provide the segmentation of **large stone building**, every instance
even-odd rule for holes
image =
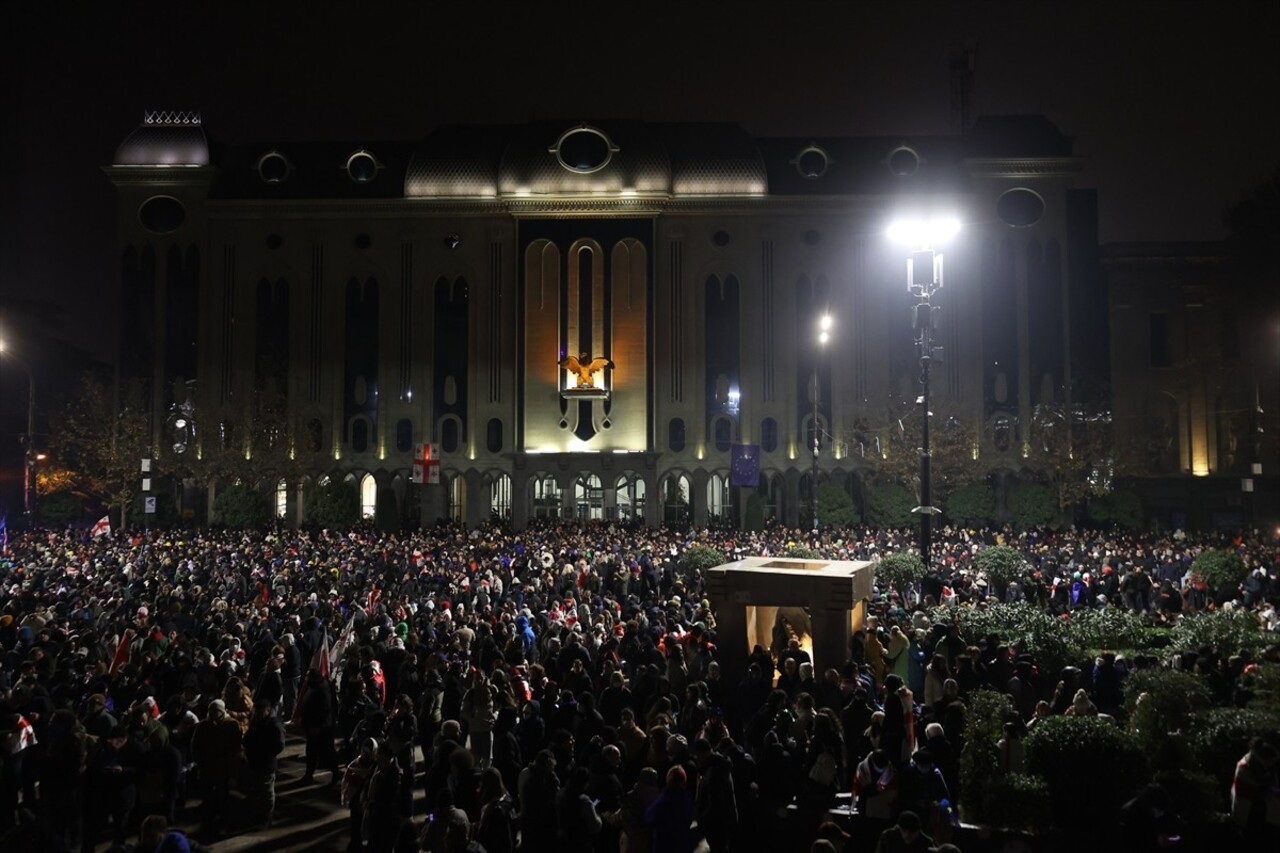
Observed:
[[[419,142],[211,145],[197,114],[156,113],[122,143],[106,175],[118,187],[123,376],[147,378],[157,446],[167,453],[177,411],[196,424],[185,452],[205,453],[213,442],[255,453],[249,425],[255,394],[284,400],[289,446],[306,475],[277,489],[280,514],[299,522],[306,488],[324,477],[349,477],[359,485],[366,510],[424,519],[449,515],[473,524],[498,513],[519,527],[537,515],[661,520],[686,513],[698,525],[736,518],[746,501],[729,480],[732,444],[758,445],[765,512],[793,523],[807,517],[811,472],[855,490],[890,450],[878,438],[918,394],[904,249],[888,243],[884,227],[895,215],[955,214],[964,229],[945,252],[940,341],[946,357],[934,370],[935,409],[966,425],[974,456],[994,471],[1015,472],[1029,465],[1026,429],[1036,405],[1070,406],[1072,391],[1107,373],[1106,302],[1098,286],[1095,193],[1073,185],[1081,165],[1068,138],[1041,116],[981,117],[962,136],[753,138],[733,124],[540,121],[521,126],[443,126]],[[439,445],[442,484],[418,490],[409,479],[415,452],[423,441]],[[583,353],[613,364],[582,378],[561,367],[561,359]],[[817,319],[828,311],[836,326],[829,346],[816,345]],[[811,448],[815,429],[822,438],[816,466]]]

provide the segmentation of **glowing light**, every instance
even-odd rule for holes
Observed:
[[[920,217],[904,217],[892,221],[886,230],[886,236],[893,242],[901,245],[917,247],[942,245],[954,237],[962,228],[960,220],[954,216],[942,215],[927,219]]]

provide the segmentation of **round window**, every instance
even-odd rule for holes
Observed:
[[[265,183],[281,183],[285,181],[293,168],[288,161],[282,154],[273,151],[266,154],[258,161],[257,170],[260,177]]]
[[[731,241],[731,237],[728,232],[722,230],[718,230],[712,234],[712,241],[716,246],[723,247],[727,246]]]
[[[354,241],[355,246],[360,249],[368,249],[371,245],[371,238],[369,234],[365,233],[360,233],[355,236]]]
[[[580,127],[571,130],[562,135],[553,150],[562,166],[571,171],[582,173],[591,173],[604,168],[610,161],[613,153],[618,150],[602,132],[594,128]]]
[[[815,146],[809,146],[802,150],[793,161],[800,175],[807,179],[815,179],[823,176],[830,165],[830,161],[825,151]]]
[[[161,234],[169,233],[178,229],[185,220],[185,208],[177,199],[167,196],[155,196],[143,203],[139,209],[139,220],[146,229],[154,233]]]
[[[376,177],[378,169],[378,163],[372,155],[365,151],[357,151],[348,158],[346,167],[349,178],[356,183],[368,183]]]
[[[279,249],[282,245],[283,241],[281,235],[274,233],[267,235],[266,244],[269,249],[274,250]]]
[[[918,154],[912,149],[904,145],[890,152],[887,162],[888,168],[894,176],[901,178],[909,177],[915,174],[919,167],[920,161]]]
[[[1011,227],[1029,227],[1039,221],[1045,211],[1045,203],[1039,194],[1027,188],[1016,188],[1007,191],[1001,195],[997,202],[997,214],[1000,220]]]

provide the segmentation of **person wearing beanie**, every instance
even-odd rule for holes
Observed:
[[[207,717],[196,726],[192,739],[191,752],[198,769],[200,783],[204,790],[204,813],[202,817],[202,834],[218,838],[225,829],[230,786],[240,764],[243,736],[239,724],[228,715],[225,701],[216,698],[210,703]]]
[[[694,847],[690,828],[695,816],[694,801],[688,790],[688,775],[682,766],[676,765],[671,767],[666,776],[666,786],[646,811],[645,818],[653,833],[654,850],[669,851],[673,853],[691,853]]]

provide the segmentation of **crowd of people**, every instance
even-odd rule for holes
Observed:
[[[1026,555],[1026,576],[1001,594],[1065,615],[1079,608],[1125,607],[1164,623],[1205,608],[1232,606],[1255,610],[1261,627],[1276,628],[1280,562],[1276,541],[1240,536],[944,529],[936,535],[933,572],[905,595],[876,592],[865,630],[851,637],[847,662],[820,672],[795,638],[750,651],[743,681],[727,684],[720,671],[724,657],[748,652],[717,645],[715,614],[698,575],[682,570],[680,557],[693,545],[710,545],[728,556],[779,555],[798,544],[832,558],[871,560],[912,547],[910,530],[692,531],[546,522],[516,533],[496,524],[469,531],[451,525],[395,537],[371,531],[134,531],[94,537],[83,531],[39,531],[12,537],[0,557],[0,760],[0,834],[6,849],[176,851],[277,821],[277,780],[289,735],[305,740],[305,769],[291,795],[327,784],[348,813],[351,851],[639,851],[851,849],[847,825],[831,818],[838,802],[878,834],[878,851],[953,849],[965,698],[981,687],[1013,692],[1023,720],[1009,722],[1000,745],[1002,769],[1020,770],[1024,728],[1049,715],[1105,713],[1117,708],[1123,672],[1106,660],[1111,677],[1019,687],[1018,676],[1035,663],[993,638],[983,646],[966,645],[932,607],[982,606],[996,597],[974,562],[979,549],[999,542]],[[1277,788],[1275,748],[1261,743],[1246,759],[1237,818],[1253,832],[1267,822],[1266,792]],[[1251,571],[1239,590],[1216,598],[1190,575],[1190,561],[1209,546],[1237,549]],[[176,827],[200,824],[192,839]]]

